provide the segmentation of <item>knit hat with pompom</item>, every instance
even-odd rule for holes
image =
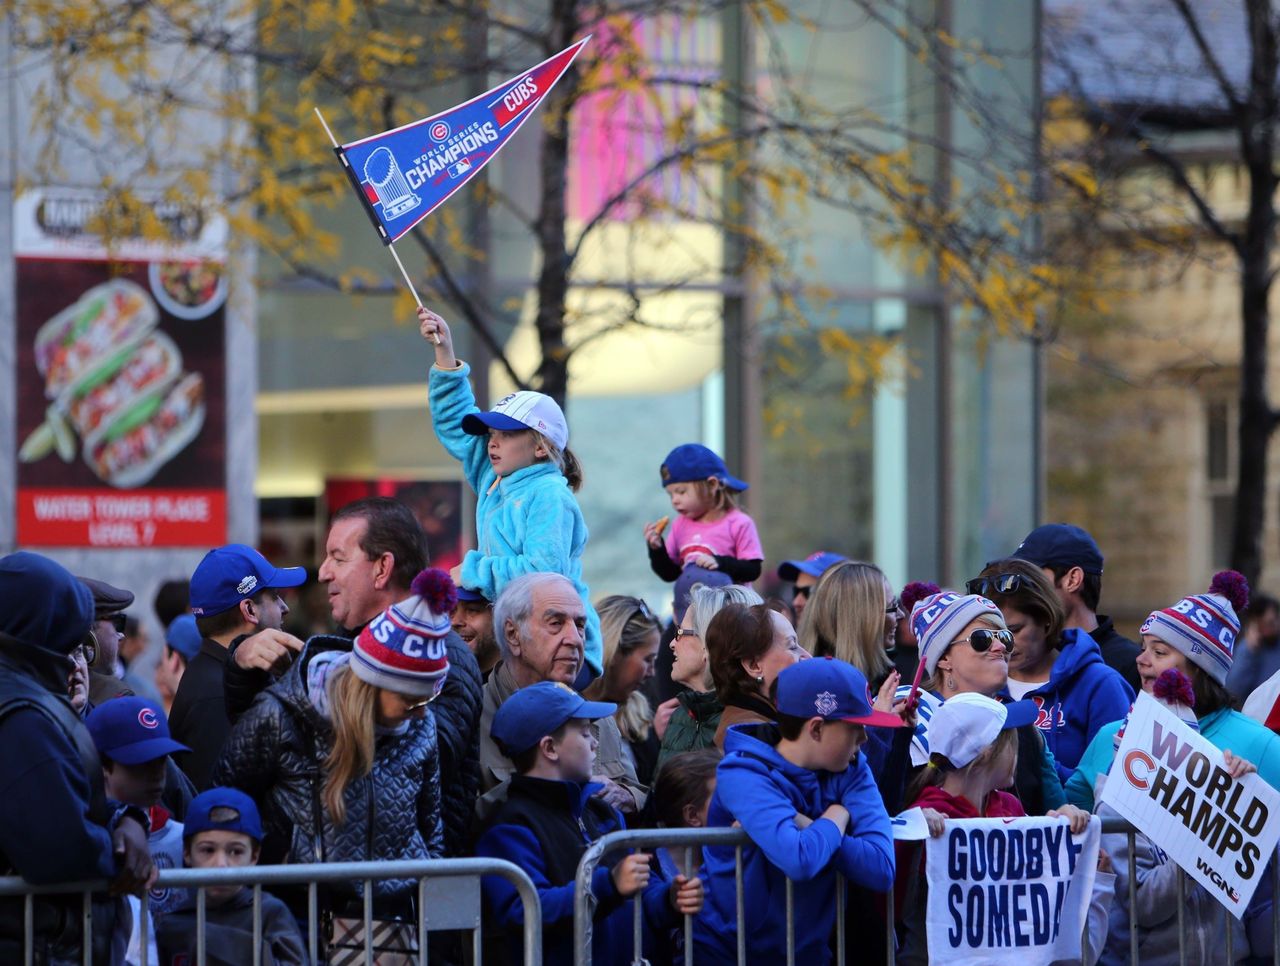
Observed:
[[[411,584],[411,596],[390,606],[367,625],[354,642],[351,667],[358,678],[371,685],[409,696],[433,698],[442,688],[449,669],[445,639],[451,630],[450,615],[457,601],[457,591],[450,576],[437,568],[419,572]]]
[[[1141,634],[1150,634],[1178,650],[1220,684],[1224,685],[1232,662],[1235,642],[1240,630],[1238,612],[1248,605],[1249,589],[1246,579],[1237,571],[1222,571],[1214,576],[1207,594],[1189,596],[1166,608],[1152,612],[1141,627]]]

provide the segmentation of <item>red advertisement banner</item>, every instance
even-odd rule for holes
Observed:
[[[146,547],[217,546],[226,541],[226,495],[224,490],[139,490],[114,492],[101,489],[59,489],[27,488],[18,491],[17,522],[19,543],[46,546],[107,547]]]

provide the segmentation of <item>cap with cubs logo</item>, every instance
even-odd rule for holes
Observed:
[[[124,696],[109,700],[93,709],[86,720],[86,725],[99,753],[119,763],[130,766],[143,764],[173,753],[191,751],[188,747],[172,740],[166,716],[160,707],[143,698],[135,696]]]
[[[499,401],[490,412],[477,411],[469,414],[462,419],[462,430],[473,435],[486,435],[490,429],[513,431],[532,429],[542,434],[561,450],[567,446],[569,435],[565,417],[559,405],[549,395],[529,390],[523,390],[508,395]]]
[[[864,675],[847,662],[827,657],[802,660],[779,673],[777,680],[777,710],[782,714],[805,719],[814,717],[889,728],[901,728],[904,723],[899,715],[873,709],[869,685]]]

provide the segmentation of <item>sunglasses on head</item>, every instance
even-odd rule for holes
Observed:
[[[635,601],[636,606],[628,619],[629,620],[638,614],[645,620],[649,622],[656,622],[656,619],[643,599],[636,598]]]
[[[989,650],[997,640],[1007,649],[1011,648],[1014,640],[1014,636],[1011,631],[985,628],[975,629],[967,638],[955,640],[952,644],[968,643],[973,650],[978,653],[983,653]]]
[[[990,597],[992,593],[1007,594],[1015,593],[1023,587],[1026,578],[1019,574],[1000,574],[996,575],[974,578],[966,583],[966,588],[969,593],[986,597]]]

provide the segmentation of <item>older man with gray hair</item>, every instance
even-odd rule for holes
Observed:
[[[483,794],[476,808],[482,818],[505,796],[506,784],[515,772],[513,763],[501,752],[491,736],[491,725],[498,708],[518,690],[546,680],[571,688],[583,666],[586,607],[573,583],[557,573],[535,573],[521,576],[508,583],[495,601],[493,623],[502,658],[486,682],[483,694],[480,755]],[[623,752],[622,738],[615,721],[608,717],[597,722],[599,743],[593,780],[605,786],[598,794],[622,812],[637,812],[648,794]]]

